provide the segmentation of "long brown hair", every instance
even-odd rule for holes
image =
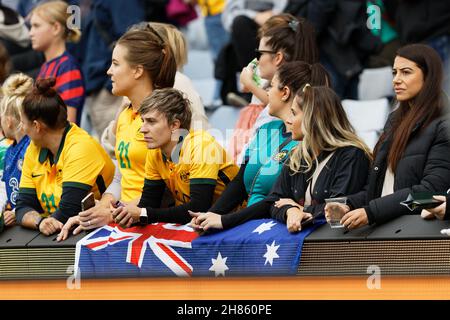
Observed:
[[[148,24],[145,30],[141,30],[131,29],[124,34],[117,42],[117,44],[126,47],[128,52],[125,58],[131,66],[142,65],[144,69],[148,74],[155,89],[170,87],[173,87],[177,67],[173,52],[168,43],[164,42],[163,38],[150,26]]]
[[[403,155],[413,130],[419,122],[420,124],[419,130],[423,129],[435,119],[441,115],[443,109],[444,103],[442,91],[443,69],[442,63],[437,52],[429,46],[421,44],[412,44],[400,48],[397,52],[397,56],[413,61],[423,72],[424,81],[423,86],[417,95],[408,101],[402,101],[394,112],[391,126],[389,131],[383,133],[376,146],[374,153],[377,153],[382,143],[390,136],[392,137],[392,143],[389,150],[388,157],[388,165],[394,173],[398,163]]]
[[[266,37],[268,38],[267,44],[274,50],[283,52],[286,61],[304,61],[311,64],[319,61],[319,52],[314,29],[312,25],[302,18],[298,18],[298,19],[290,14],[284,13],[285,14],[276,15],[268,19],[259,30],[258,35],[259,38]]]

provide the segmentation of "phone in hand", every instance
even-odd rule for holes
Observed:
[[[94,193],[92,192],[90,192],[86,197],[82,199],[81,203],[82,211],[88,210],[89,209],[95,206],[95,200]]]
[[[306,227],[310,227],[309,226],[314,224],[314,220],[313,216],[310,217],[301,221],[301,225],[302,229]]]

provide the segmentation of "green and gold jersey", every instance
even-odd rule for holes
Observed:
[[[114,173],[114,165],[109,156],[96,140],[95,140],[85,131],[74,124],[69,124],[66,128],[59,148],[57,153],[54,157],[48,149],[39,147],[31,142],[25,154],[20,184],[19,193],[26,193],[36,195],[44,212],[43,216],[48,216],[57,210],[61,199],[63,186],[74,187],[83,189],[94,192],[96,199],[100,199],[102,194],[113,179]]]
[[[152,149],[148,150],[146,162],[145,181],[146,184],[157,184],[163,180],[173,195],[177,205],[181,205],[190,201],[190,184],[211,184],[216,186],[214,194],[214,201],[218,198],[228,183],[234,178],[238,171],[238,167],[233,162],[226,152],[208,132],[201,131],[191,131],[175,149],[176,159],[167,159],[163,154],[160,149]]]
[[[139,113],[135,112],[131,106],[122,111],[118,119],[117,125],[115,153],[116,157],[122,177],[121,180],[121,200],[126,202],[141,197],[145,174],[145,163],[147,151],[147,145],[140,130],[143,123]]]

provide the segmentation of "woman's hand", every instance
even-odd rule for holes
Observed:
[[[247,93],[252,92],[252,88],[256,85],[255,84],[253,80],[253,71],[252,67],[248,66],[242,69],[240,76],[240,81],[242,85],[242,92],[243,92]]]
[[[191,221],[191,226],[195,229],[206,231],[211,228],[216,229],[223,229],[222,221],[221,220],[221,216],[215,213],[211,212],[202,213],[200,212],[195,212],[189,211],[190,215],[194,218]]]
[[[445,215],[446,209],[446,197],[444,196],[433,196],[434,199],[441,201],[443,201],[444,202],[435,208],[434,208],[423,210],[421,216],[425,219],[429,219],[436,218],[440,220],[443,220]]]
[[[15,212],[13,211],[7,210],[3,213],[4,219],[4,223],[6,227],[8,227],[14,225],[16,222]]]
[[[303,211],[303,208],[299,209],[298,207],[293,207],[288,209],[286,215],[287,215],[286,224],[287,228],[290,233],[292,233],[301,231],[301,222],[304,220],[311,219],[312,215],[309,213]]]
[[[345,228],[349,229],[349,230],[358,228],[364,226],[368,224],[368,217],[366,212],[364,208],[361,208],[350,211],[343,216],[340,222]]]
[[[280,208],[286,205],[291,205],[299,208],[301,207],[300,204],[289,198],[280,198],[279,200],[274,203],[274,205],[276,208]]]
[[[68,238],[70,230],[72,230],[73,226],[80,225],[80,219],[78,215],[70,218],[67,221],[64,225],[59,234],[57,238],[58,242],[66,240]],[[73,232],[74,236],[75,235],[79,233],[83,230],[81,226],[78,226]]]
[[[78,234],[82,230],[88,230],[100,227],[108,224],[113,222],[112,213],[113,203],[111,203],[110,208],[106,208],[99,203],[97,203],[94,207],[87,210],[83,211],[78,214],[79,220],[80,229],[78,228],[75,230]]]
[[[61,222],[56,219],[52,217],[48,217],[43,219],[39,225],[39,231],[43,234],[47,236],[51,235],[59,231],[63,228],[63,226],[62,222]]]
[[[122,228],[127,228],[131,227],[132,224],[135,223],[139,222],[141,210],[142,209],[133,204],[126,204],[128,205],[121,206],[115,209],[113,213],[112,214],[113,217],[115,222],[119,224]]]

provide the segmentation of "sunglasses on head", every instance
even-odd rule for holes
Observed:
[[[262,55],[266,53],[269,54],[275,54],[276,52],[277,51],[265,50],[255,49],[255,54],[258,61]]]

